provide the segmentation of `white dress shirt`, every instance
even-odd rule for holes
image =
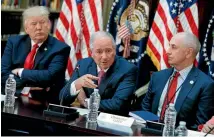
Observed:
[[[70,90],[70,94],[73,96],[78,94],[81,90],[80,88],[80,90],[76,90],[75,83],[76,80],[72,82],[71,85]],[[97,72],[99,72],[101,70],[97,64]],[[104,72],[108,72],[106,71],[110,68],[108,68],[104,70]]]
[[[178,83],[176,88],[176,92],[177,91],[175,95],[174,102],[175,104],[178,95],[180,91],[182,85],[186,78],[193,66],[193,64],[184,69],[180,71],[177,71],[175,68],[174,71],[170,77],[169,78],[164,88],[160,99],[158,109],[157,114],[159,117],[162,109],[162,106],[167,92],[169,81],[175,72],[176,71],[180,73],[180,76],[178,78]]]

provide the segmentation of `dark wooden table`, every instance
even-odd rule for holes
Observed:
[[[1,121],[2,119],[1,127],[2,135],[50,135],[63,136],[67,135],[70,136],[75,135],[75,136],[79,135],[83,136],[88,135],[92,135],[113,136],[117,135],[128,136],[134,136],[141,135],[142,137],[141,129],[142,125],[134,125],[130,128],[127,130],[117,130],[123,128],[119,126],[118,127],[117,129],[107,128],[97,124],[98,123],[92,124],[94,123],[88,123],[84,114],[84,116],[80,116],[76,119],[72,121],[67,121],[51,117],[45,117],[43,114],[43,110],[47,109],[48,104],[47,102],[34,100],[24,96],[20,96],[22,97],[17,98],[15,102],[15,107],[13,108],[8,109],[4,108],[3,103],[3,101],[1,105]]]

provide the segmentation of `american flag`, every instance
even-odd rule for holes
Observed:
[[[124,50],[123,57],[126,58],[130,56],[130,39],[132,31],[131,25],[127,19],[124,24],[120,27],[119,26],[118,33],[118,37],[120,37],[123,41],[125,46]]]
[[[60,40],[66,43],[71,47],[70,56],[68,62],[66,73],[66,79],[69,79],[72,74],[73,70],[74,69],[76,64],[79,59],[85,58],[90,56],[89,40],[92,33],[103,29],[102,10],[102,0],[64,0],[60,14],[59,20],[58,20],[55,33],[56,37]]]
[[[201,46],[200,56],[198,66],[199,70],[200,69],[205,73],[208,75],[214,80],[214,9],[213,9],[208,23],[207,26],[206,34],[204,35],[205,37],[203,41],[202,48]]]
[[[195,34],[198,38],[198,23],[199,25],[198,13],[197,0],[160,0],[154,19],[147,44],[147,52],[151,58],[158,70],[159,70],[171,67],[169,66],[167,57],[166,50],[169,46],[169,42],[174,34],[185,31]]]
[[[124,38],[129,37],[131,35],[130,30],[130,26],[127,20],[121,27],[119,27],[118,31],[118,35],[121,39]]]

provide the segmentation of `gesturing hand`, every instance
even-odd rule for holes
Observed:
[[[75,86],[77,91],[78,90],[82,88],[82,87],[95,88],[98,86],[95,84],[94,83],[93,79],[94,80],[98,80],[99,78],[90,74],[85,74],[87,75],[84,75],[79,78],[75,81]]]
[[[213,124],[206,122],[208,123],[204,124],[202,131],[206,133],[210,131],[214,126],[214,124]],[[209,133],[214,134],[214,130],[213,130]]]

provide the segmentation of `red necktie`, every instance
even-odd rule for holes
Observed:
[[[34,57],[36,53],[37,48],[39,47],[38,44],[35,44],[33,47],[33,48],[29,54],[28,55],[25,61],[24,68],[27,69],[32,69],[34,65]]]
[[[175,75],[174,75],[172,80],[170,85],[169,84],[169,88],[164,100],[164,101],[161,112],[160,119],[162,122],[164,119],[165,112],[167,108],[167,106],[170,104],[168,103],[173,103],[174,101],[175,96],[176,92],[177,85],[178,79],[178,78],[180,74],[179,72],[175,72]]]
[[[99,70],[98,76],[99,80],[98,78],[98,85],[100,85],[100,83],[103,78],[105,74],[105,73],[102,69],[100,72]]]

